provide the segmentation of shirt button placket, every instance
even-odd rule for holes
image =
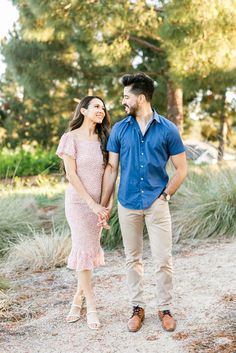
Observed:
[[[144,193],[144,181],[143,183],[144,179],[144,140],[145,139],[141,138],[140,155],[140,187],[141,195],[145,194]]]

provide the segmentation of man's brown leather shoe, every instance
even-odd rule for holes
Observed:
[[[163,311],[159,311],[158,313],[160,320],[161,320],[163,329],[169,332],[171,332],[175,330],[176,326],[176,322],[172,316],[169,310],[165,310]]]
[[[145,316],[144,309],[138,306],[134,306],[133,308],[133,312],[131,317],[128,322],[128,328],[130,332],[136,332],[141,328],[142,324],[143,321]]]

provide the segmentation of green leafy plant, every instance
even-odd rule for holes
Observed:
[[[18,149],[14,150],[4,149],[0,152],[0,178],[11,178],[15,176],[29,176],[41,174],[48,174],[54,172],[58,172],[59,168],[59,160],[55,153],[55,150],[48,151],[38,147],[38,148],[31,150]]]

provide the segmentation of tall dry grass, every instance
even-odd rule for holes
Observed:
[[[204,168],[194,168],[189,173],[188,177],[172,201],[171,208],[174,236],[176,241],[185,238],[199,238],[222,237],[231,237],[236,235],[236,168],[222,167],[209,167],[205,166]]]
[[[57,207],[61,202],[62,196],[64,192],[64,185],[55,178],[38,177],[33,180],[22,180],[16,177],[10,184],[0,183],[0,190],[1,195],[0,200],[0,255],[4,253],[10,242],[14,242],[18,235],[18,234],[25,235],[31,234],[33,229],[39,230],[45,228],[49,228],[53,226],[54,221],[53,216],[49,217],[45,209],[49,206]],[[58,228],[63,229],[63,222],[58,221],[59,225]]]
[[[15,240],[18,234],[24,235],[28,234],[31,228],[38,228],[40,223],[34,198],[29,196],[19,195],[21,196],[11,193],[1,196],[0,207],[0,252],[3,252],[8,245]]]
[[[60,234],[52,230],[50,234],[43,232],[35,232],[29,237],[22,236],[18,236],[18,241],[11,246],[6,256],[2,265],[4,270],[7,272],[19,272],[27,270],[35,271],[40,270],[44,270],[52,268],[64,266],[65,264],[71,248],[71,242],[70,238],[67,233]]]

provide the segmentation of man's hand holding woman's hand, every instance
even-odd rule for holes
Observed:
[[[103,218],[100,216],[98,216],[98,221],[97,225],[100,227],[104,228],[105,229],[110,229],[110,227],[108,223],[107,224],[108,218]]]
[[[110,229],[110,227],[107,222],[110,216],[111,209],[110,211],[110,209],[103,206],[95,202],[92,202],[89,206],[94,213],[98,216],[98,223],[97,225],[106,229]]]
[[[104,218],[109,216],[108,209],[99,204],[94,202],[91,206],[89,204],[89,206],[92,210],[97,216],[102,216],[100,217]]]
[[[97,225],[105,229],[110,229],[110,227],[108,223],[108,221],[110,217],[111,212],[111,208],[107,207],[106,208],[107,214],[106,216],[100,215],[98,215],[98,221]]]

